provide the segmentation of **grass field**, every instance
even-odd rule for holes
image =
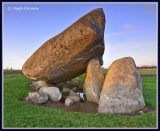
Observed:
[[[31,88],[28,86],[31,81],[31,80],[27,78],[23,75],[19,76],[4,76],[3,87],[3,122],[3,126],[6,128],[43,128],[41,127],[46,128],[46,127],[51,128],[117,128],[121,127],[126,128],[137,128],[155,128],[157,124],[156,117],[157,117],[156,108],[157,99],[156,98],[156,87],[157,89],[156,83],[157,79],[153,77],[151,78],[142,78],[143,86],[143,93],[146,105],[148,105],[152,106],[155,110],[155,111],[144,114],[137,116],[115,115],[90,114],[86,114],[75,112],[65,112],[64,110],[60,109],[56,109],[39,106],[28,104],[30,103],[26,103],[21,99],[25,96],[31,91]],[[79,81],[84,79],[84,75],[79,77],[75,78],[75,80]]]

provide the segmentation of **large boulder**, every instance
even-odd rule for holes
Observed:
[[[45,42],[40,48],[36,50],[24,64],[22,68],[23,73],[28,77],[34,80],[41,80],[48,81],[52,83],[58,83],[66,81],[71,79],[84,73],[85,73],[88,62],[91,59],[97,57],[102,65],[103,63],[102,57],[104,52],[104,38],[105,20],[105,16],[103,11],[104,10],[100,8],[92,11],[82,17],[62,32],[61,33]]]
[[[121,59],[120,59],[113,62],[109,68],[109,69],[106,76],[102,91],[100,97],[99,105],[98,110],[99,113],[113,114],[120,113],[130,113],[141,109],[144,108],[145,105],[143,97],[142,88],[142,83],[141,78],[136,68],[136,66],[134,60],[130,57],[126,57]]]
[[[49,100],[53,101],[54,102],[59,102],[62,96],[62,94],[59,89],[60,88],[54,87],[41,87],[39,91],[40,92],[48,95]]]
[[[96,59],[92,59],[91,61],[90,59],[87,69],[86,77],[84,83],[83,92],[84,92],[86,96],[88,101],[94,102],[98,104],[99,102],[100,95],[103,85],[104,81],[104,77],[102,71],[99,61]]]

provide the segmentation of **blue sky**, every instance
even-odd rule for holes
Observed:
[[[157,7],[156,3],[124,3],[81,3],[75,4],[71,3],[57,4],[53,3],[39,4],[26,4],[22,3],[17,4],[13,3],[5,3],[3,6],[3,68],[11,67],[14,69],[21,69],[25,61],[46,41],[52,37],[60,33],[78,19],[87,13],[94,9],[99,8],[103,8],[105,15],[106,19],[105,36],[104,34],[105,46],[105,52],[103,56],[104,63],[103,67],[108,68],[113,61],[120,58],[128,56],[132,57],[135,61],[137,66],[146,65],[157,65],[157,35],[158,31],[157,22]],[[23,9],[26,7],[38,8],[38,10],[31,10]],[[16,10],[21,9],[23,10]]]

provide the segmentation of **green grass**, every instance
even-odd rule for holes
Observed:
[[[143,85],[143,94],[145,102],[145,104],[146,102],[148,106],[149,105],[155,108],[156,110],[156,78],[144,78],[142,79]]]
[[[29,79],[22,75],[23,76],[13,76],[15,77],[4,76],[4,82],[3,93],[4,97],[3,114],[3,126],[6,128],[11,128],[15,127],[22,128],[30,128],[35,127],[42,128],[40,127],[46,128],[44,127],[57,128],[91,128],[95,127],[100,128],[109,128],[130,127],[141,127],[145,128],[152,127],[156,127],[156,111],[137,116],[116,115],[92,114],[87,114],[72,112],[66,112],[61,109],[48,108],[46,107],[38,106],[23,102],[21,100],[23,97],[28,95],[28,94],[31,90],[28,85],[31,81]],[[156,78],[143,78],[143,85],[144,97],[146,104],[151,106],[155,108],[156,110]],[[82,76],[78,78],[74,78],[78,81],[84,79],[84,76]]]
[[[85,74],[82,75],[71,80],[79,82],[83,82],[85,78]]]

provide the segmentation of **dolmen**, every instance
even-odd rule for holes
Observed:
[[[80,102],[80,96],[75,92],[79,87],[78,83],[73,83],[73,90],[67,89],[67,87],[63,88],[62,92],[57,85],[70,80],[85,73],[86,73],[84,84],[80,86],[86,96],[87,101],[93,102],[98,104],[98,113],[105,114],[116,114],[131,113],[143,109],[145,106],[144,97],[143,99],[142,81],[137,69],[134,59],[131,57],[125,57],[117,60],[112,63],[108,70],[105,77],[104,77],[101,66],[103,65],[103,59],[102,59],[105,47],[104,46],[105,17],[105,15],[102,8],[98,8],[90,12],[79,19],[65,30],[59,34],[53,37],[48,40],[32,54],[24,64],[22,68],[23,73],[29,78],[37,82],[34,83],[34,88],[37,92],[29,93],[27,99],[33,102],[40,103],[46,103],[48,99],[54,102],[59,102],[63,98],[65,98],[65,106],[71,106],[75,103]],[[69,96],[66,96],[67,92]],[[66,95],[64,97],[63,93]]]

